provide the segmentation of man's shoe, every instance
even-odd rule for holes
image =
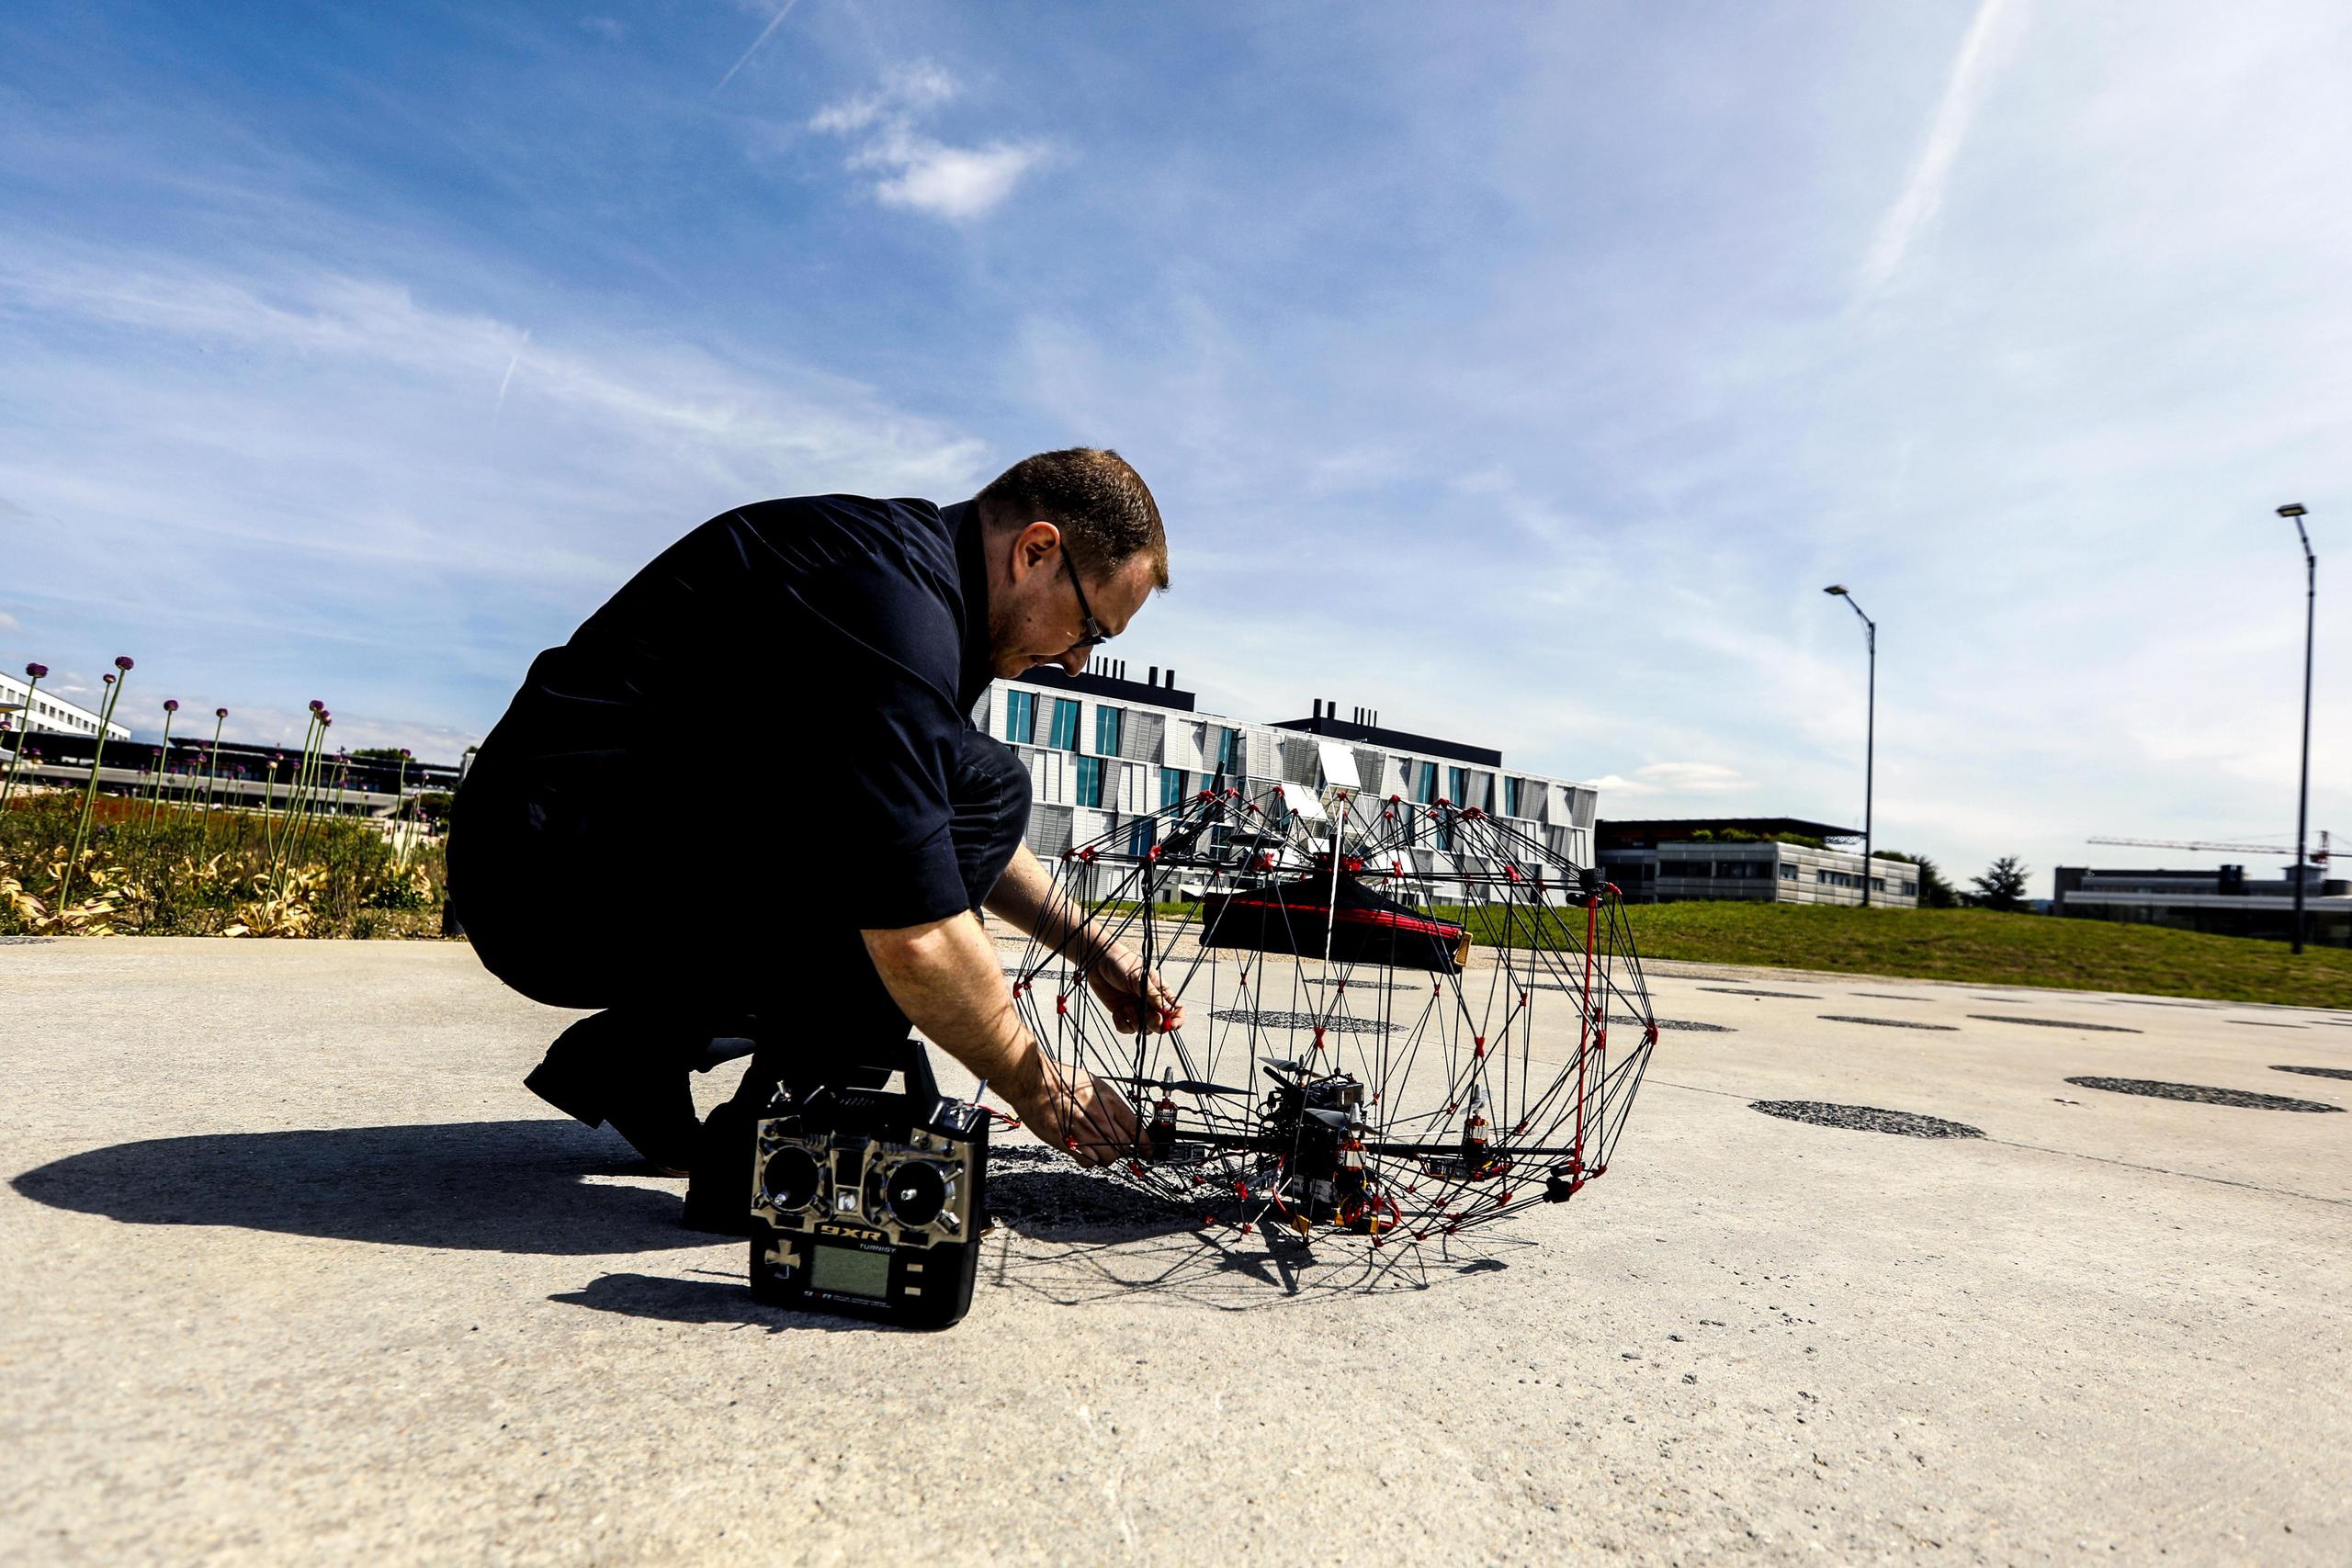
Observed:
[[[681,1222],[684,1228],[714,1235],[747,1236],[752,1234],[751,1206],[752,1167],[756,1152],[757,1113],[750,1103],[738,1098],[718,1105],[702,1123],[694,1151]]]
[[[607,1011],[579,1021],[556,1040],[540,1064],[525,1078],[525,1086],[553,1106],[590,1126],[608,1123],[649,1161],[675,1176],[691,1168],[698,1130],[685,1065],[629,1028],[627,1021]]]

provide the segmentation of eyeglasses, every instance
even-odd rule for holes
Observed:
[[[1071,644],[1067,651],[1075,651],[1094,647],[1110,640],[1114,634],[1104,634],[1092,614],[1078,575],[1070,561],[1069,554],[1066,548],[1061,551],[1061,563],[1070,581],[1081,614],[1084,635]]]

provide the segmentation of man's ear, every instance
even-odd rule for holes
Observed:
[[[1055,525],[1041,520],[1031,522],[1019,530],[1012,540],[1012,569],[1015,581],[1032,570],[1054,566],[1060,545],[1060,532]]]

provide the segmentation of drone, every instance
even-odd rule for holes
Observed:
[[[1055,1061],[1130,1098],[1138,1123],[1134,1144],[1105,1168],[1117,1179],[1277,1247],[1349,1241],[1377,1249],[1437,1242],[1543,1203],[1564,1203],[1608,1171],[1659,1030],[1619,890],[1521,823],[1443,800],[1410,803],[1340,784],[1228,787],[1221,772],[1204,790],[1064,850],[1052,868],[1056,887],[1160,978],[1186,1020],[1163,1031],[1169,1013],[1120,1029],[1091,986],[1092,963],[1069,946],[1033,937],[1007,973],[1023,1022]]]

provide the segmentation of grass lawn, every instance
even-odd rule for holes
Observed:
[[[1876,910],[1777,904],[1680,902],[1627,908],[1638,948],[1645,957],[1892,976],[2001,985],[2100,990],[2335,1008],[2352,1008],[2352,950],[2312,947],[2297,958],[2283,942],[2207,935],[2147,926],[1973,910]]]

